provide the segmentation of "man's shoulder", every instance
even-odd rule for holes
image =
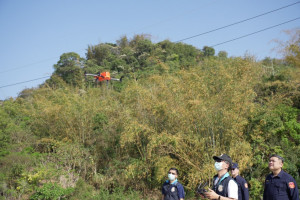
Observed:
[[[236,180],[230,177],[228,180],[228,182],[230,182],[232,184],[238,184]]]
[[[177,182],[173,184],[174,186],[179,187],[183,187],[183,185],[179,182]],[[171,185],[169,181],[165,181],[163,184],[163,186],[167,185]]]
[[[183,185],[179,182],[177,182],[176,185],[178,187],[182,187],[183,189]]]
[[[163,186],[171,184],[167,181],[166,180],[163,184]]]
[[[291,181],[295,181],[295,180],[291,175],[286,172],[282,170],[282,177],[287,180]]]
[[[248,189],[248,183],[247,182],[243,177],[239,176],[239,180],[238,183],[241,187],[242,188],[244,189],[242,190],[247,189]]]
[[[243,183],[247,182],[242,176],[238,175],[236,178],[237,182],[239,182]]]
[[[227,177],[223,180],[230,181],[231,181],[231,180],[235,182],[236,182],[236,180],[230,176]]]
[[[225,178],[225,179],[229,181],[230,180],[236,181],[235,180],[233,177],[229,176]]]
[[[228,182],[228,187],[235,186],[235,184],[238,188],[238,183],[235,179],[230,176],[226,178],[227,184]]]

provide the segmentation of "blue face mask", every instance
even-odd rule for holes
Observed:
[[[168,174],[168,179],[171,181],[175,180],[175,175],[171,174]]]
[[[215,169],[218,171],[222,170],[222,162],[215,162]]]

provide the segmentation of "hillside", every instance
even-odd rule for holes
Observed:
[[[264,179],[268,172],[268,156],[274,153],[282,155],[285,159],[284,169],[294,177],[300,185],[300,80],[300,57],[299,48],[300,35],[298,30],[295,40],[283,46],[284,59],[265,58],[261,62],[250,56],[228,58],[226,51],[216,54],[213,48],[205,47],[200,50],[190,45],[165,41],[153,44],[148,36],[138,35],[131,39],[123,37],[114,44],[104,43],[88,47],[85,59],[73,52],[63,54],[54,66],[55,70],[50,79],[38,88],[25,90],[15,99],[9,99],[2,102],[0,108],[0,192],[3,199],[161,199],[160,188],[170,167],[178,167],[180,174],[179,178],[185,187],[188,199],[195,199],[195,189],[201,181],[209,181],[215,173],[212,156],[226,153],[239,164],[242,174],[249,183],[251,199],[258,199],[262,196]],[[114,78],[124,77],[122,82],[95,83],[93,77],[84,77],[85,72],[95,74],[108,70]]]

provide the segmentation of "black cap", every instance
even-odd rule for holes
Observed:
[[[238,164],[237,163],[233,163],[231,168],[234,169],[238,168]]]
[[[219,160],[228,161],[230,163],[230,167],[232,165],[232,161],[230,157],[226,154],[223,154],[219,156],[213,156],[213,159],[216,161],[221,161]]]

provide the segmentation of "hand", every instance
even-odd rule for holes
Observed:
[[[218,199],[219,195],[217,194],[212,190],[208,188],[209,191],[204,193],[206,197],[206,198],[211,199]]]
[[[198,192],[197,196],[200,196],[201,199],[205,199],[205,196],[203,194],[199,194]]]

